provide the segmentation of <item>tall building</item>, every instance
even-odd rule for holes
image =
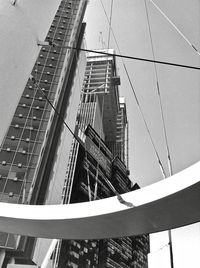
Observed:
[[[89,54],[85,73],[86,58],[84,54],[74,50],[69,49],[69,46],[80,48],[82,44],[85,26],[82,21],[87,2],[86,0],[61,0],[60,4],[44,42],[41,42],[41,50],[32,72],[32,78],[28,81],[14,113],[12,121],[1,145],[0,156],[0,201],[5,202],[25,204],[49,204],[90,201],[115,195],[119,197],[121,193],[127,192],[132,188],[124,161],[126,161],[124,150],[126,146],[125,128],[127,123],[125,105],[120,104],[118,87],[120,80],[116,72],[116,65],[114,56],[101,56],[94,54]],[[120,239],[85,241],[62,241],[58,242],[49,260],[61,267],[130,267],[133,255],[133,239],[128,237]],[[51,244],[51,240],[23,236],[4,233],[0,233],[0,267],[16,268],[25,265],[22,267],[40,267]],[[78,113],[76,130],[81,142],[75,141],[63,123],[64,119],[73,131],[75,127],[77,110]],[[82,90],[80,106],[78,108],[80,91],[84,79],[84,85]],[[107,52],[113,53],[112,49]]]
[[[56,13],[44,42],[42,46],[37,60],[32,71],[32,79],[29,79],[13,116],[12,121],[1,145],[0,156],[0,201],[4,202],[30,204],[60,203],[63,185],[65,179],[66,165],[60,164],[68,161],[68,154],[71,144],[72,136],[63,126],[62,118],[66,120],[73,130],[75,126],[75,118],[78,108],[80,89],[83,79],[86,61],[85,55],[77,51],[68,49],[68,46],[74,46],[81,47],[82,43],[85,25],[82,22],[87,2],[86,0],[62,0]],[[35,264],[40,265],[50,242],[45,240],[4,233],[0,233],[0,267],[7,267],[7,263],[12,263],[12,267],[18,264]],[[60,115],[59,118],[55,112],[55,108]]]
[[[119,102],[119,110],[117,114],[116,129],[116,135],[114,140],[112,141],[108,141],[107,144],[108,146],[111,150],[114,155],[118,155],[122,161],[126,164],[126,165],[128,169],[128,125],[125,100],[123,97],[120,97]]]
[[[77,118],[76,134],[80,141],[74,140],[72,144],[70,157],[65,184],[63,192],[63,203],[69,203],[91,201],[116,195],[120,198],[120,194],[127,192],[131,190],[131,182],[128,177],[128,171],[126,166],[127,160],[125,155],[127,142],[126,138],[127,124],[126,108],[124,100],[119,98],[119,89],[120,79],[117,75],[116,70],[115,56],[111,55],[107,56],[94,53],[89,53],[87,59],[87,63],[79,110]],[[147,267],[147,255],[149,251],[149,240],[148,236],[141,236],[139,237],[129,237],[101,240],[79,240],[81,241],[66,240],[60,241],[57,246],[55,256],[55,262],[58,267],[99,267],[97,268],[110,267],[118,268],[127,267]],[[113,54],[113,50],[109,49],[104,51]]]

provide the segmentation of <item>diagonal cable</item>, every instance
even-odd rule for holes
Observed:
[[[153,0],[149,0],[153,5],[163,16],[170,24],[179,34],[189,45],[200,57],[200,53],[199,51],[190,41],[182,32],[171,20],[160,8],[161,7],[158,7]]]
[[[161,61],[150,59],[145,58],[137,57],[132,56],[113,53],[110,53],[102,51],[95,50],[89,49],[80,48],[71,46],[61,46],[59,47],[66,48],[80,51],[91,52],[102,55],[110,56],[114,57],[113,56],[120,58],[128,59],[132,60],[141,61],[152,63],[156,63],[169,66],[179,67],[184,68],[196,70],[200,70],[200,67],[196,66],[189,65],[176,63],[171,62]]]
[[[154,142],[149,128],[146,120],[142,109],[138,99],[137,96],[136,92],[133,85],[127,69],[123,57],[122,59],[122,63],[126,74],[130,85],[134,96],[139,109],[141,115],[145,126],[150,139],[152,145],[158,162],[161,172],[164,178],[166,178],[166,173],[163,166],[157,150]],[[121,52],[116,38],[113,30],[111,26],[110,27],[111,31],[113,35],[116,45],[120,55],[121,55]],[[104,6],[102,0],[100,0],[106,17],[108,22],[109,22],[108,16]]]
[[[160,89],[158,76],[158,72],[157,67],[155,62],[152,64],[154,65],[154,69],[155,73],[157,90],[159,100],[159,104],[161,112],[161,115],[163,127],[165,141],[167,154],[168,164],[169,171],[170,177],[173,173],[171,158],[169,147],[168,139],[167,134],[165,120],[164,115],[162,102]],[[150,20],[148,10],[147,4],[146,0],[144,0],[146,16],[147,17],[147,21],[149,33],[151,45],[151,48],[154,61],[155,59],[155,54],[153,42],[152,32],[150,24]]]
[[[154,61],[154,66],[156,81],[158,97],[159,97],[159,102],[161,113],[162,122],[163,126],[165,141],[167,154],[169,173],[171,177],[173,173],[171,158],[168,141],[164,116],[163,110],[161,97],[159,85],[158,73],[156,64]],[[151,44],[152,53],[154,60],[155,58],[155,53],[154,49],[152,33],[151,29],[149,15],[146,0],[144,0],[146,14],[148,27],[149,31],[150,40]],[[170,254],[170,260],[171,268],[174,268],[173,247],[172,249],[172,235],[171,230],[168,230],[169,243],[168,243]]]
[[[110,39],[111,29],[112,19],[113,5],[113,0],[111,0],[111,4],[110,15],[109,23],[108,38],[108,44],[107,48],[109,49],[110,43]]]

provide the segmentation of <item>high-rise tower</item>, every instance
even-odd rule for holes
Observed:
[[[32,79],[29,79],[13,116],[12,121],[1,145],[0,158],[0,201],[5,202],[31,204],[60,203],[66,168],[61,162],[67,162],[68,160],[72,136],[63,126],[62,118],[66,120],[71,128],[74,129],[75,123],[75,116],[78,108],[79,96],[85,68],[85,56],[75,51],[68,48],[68,46],[82,47],[82,43],[85,25],[82,22],[87,0],[62,0],[54,18],[45,40],[37,43],[41,48],[38,58],[32,71]],[[16,264],[36,264],[40,265],[41,260],[37,260],[43,244],[45,240],[18,236],[4,233],[0,233],[0,265],[5,268],[8,262],[12,262]],[[45,254],[45,250],[41,254],[42,259]],[[48,241],[46,247],[48,248]]]
[[[125,164],[126,131],[127,123],[126,108],[124,99],[120,100],[118,87],[121,79],[117,76],[115,59],[113,50],[102,50],[114,55],[102,55],[95,53],[89,53],[87,59],[87,63],[84,82],[81,95],[81,100],[77,117],[76,134],[81,141],[74,140],[72,144],[65,185],[63,193],[65,203],[92,201],[97,199],[106,198],[115,195],[120,199],[120,194],[127,192],[131,190],[131,182],[128,177],[128,171]],[[149,242],[148,235],[134,238],[130,237],[125,237],[121,239],[93,240],[78,241],[68,240],[59,241],[56,248],[55,260],[57,267],[120,267],[131,267],[134,263],[138,267],[147,265],[147,255],[149,247]]]

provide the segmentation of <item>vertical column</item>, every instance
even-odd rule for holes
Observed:
[[[5,250],[0,250],[0,267],[2,267],[4,261],[5,255]]]

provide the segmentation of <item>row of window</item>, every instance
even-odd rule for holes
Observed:
[[[9,234],[0,232],[0,247],[2,247],[6,246],[8,248],[16,248],[17,243],[18,239],[18,235]]]

